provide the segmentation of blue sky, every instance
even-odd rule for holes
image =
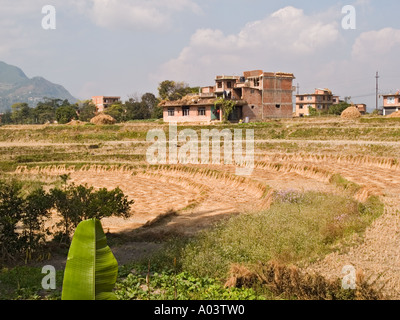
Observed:
[[[184,81],[192,86],[214,85],[214,76],[221,74],[238,75],[247,70],[260,69],[270,72],[282,71],[294,73],[301,93],[313,92],[316,87],[328,88],[341,97],[351,96],[354,103],[367,103],[370,110],[375,107],[375,72],[380,71],[380,94],[400,90],[400,75],[397,70],[400,53],[400,23],[398,18],[400,3],[392,0],[320,1],[202,0],[55,0],[51,1],[29,0],[0,0],[0,60],[21,67],[29,77],[42,76],[51,81],[62,85],[79,99],[87,99],[94,95],[118,95],[125,99],[132,95],[139,96],[146,92],[157,93],[158,83],[164,80]],[[56,30],[44,30],[41,26],[43,5],[52,4],[56,10]],[[356,30],[346,30],[342,29],[342,7],[350,4],[356,8]]]

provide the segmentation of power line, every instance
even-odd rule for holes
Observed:
[[[377,70],[376,75],[376,110],[378,110],[379,98],[379,73]]]

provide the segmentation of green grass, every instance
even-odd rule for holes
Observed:
[[[237,216],[221,224],[211,231],[204,232],[189,244],[185,246],[181,254],[182,269],[199,277],[206,276],[221,278],[226,278],[229,268],[233,263],[246,264],[253,264],[259,261],[266,262],[273,260],[288,264],[301,264],[308,263],[332,251],[339,241],[346,239],[354,233],[362,233],[371,221],[383,213],[383,207],[378,199],[370,200],[365,206],[348,197],[311,192],[303,194],[287,195],[273,204],[269,210],[253,214]]]
[[[334,174],[330,179],[330,181],[328,181],[336,186],[336,187],[341,188],[346,191],[350,193],[351,195],[355,195],[361,188],[362,187],[357,184],[348,180],[339,174]]]
[[[400,122],[400,118],[396,118],[378,117],[373,117],[369,118],[365,117],[360,119],[360,122],[363,123],[371,124],[372,123],[381,123],[379,124],[386,123],[384,124],[393,123],[398,123]]]
[[[41,283],[44,276],[46,275],[41,273],[42,269],[38,268],[24,266],[22,267],[17,267],[10,269],[0,269],[0,300],[37,300],[42,299],[55,300],[61,298],[60,291],[62,282],[63,272],[59,271],[56,272],[56,286],[59,290],[49,291],[43,289]]]

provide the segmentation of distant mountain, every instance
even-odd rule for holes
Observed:
[[[78,100],[72,96],[63,86],[55,84],[41,77],[36,77],[29,79],[20,68],[10,65],[0,61],[0,113],[10,109],[13,104],[19,102],[26,102],[32,107],[36,106],[37,102],[41,101],[45,98],[68,100],[70,103],[74,103]]]

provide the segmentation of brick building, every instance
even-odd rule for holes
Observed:
[[[165,101],[161,103],[164,111],[164,121],[169,122],[206,122],[217,121],[221,119],[219,107],[215,106],[215,102],[221,97],[236,101],[236,107],[230,117],[229,121],[236,121],[248,119],[249,121],[260,120],[271,118],[289,118],[293,116],[293,84],[294,75],[290,73],[266,73],[261,70],[243,72],[243,76],[226,76],[224,75],[215,77],[215,86],[203,87],[198,95],[191,95],[179,101]]]
[[[400,110],[400,92],[398,92],[394,94],[390,94],[382,95],[383,97],[383,115],[386,116],[390,115]]]
[[[96,107],[98,113],[102,112],[106,109],[113,104],[120,102],[120,97],[104,96],[95,96],[91,98]]]
[[[355,106],[359,111],[362,115],[366,115],[367,113],[367,105],[365,104],[356,104],[352,105]]]
[[[323,111],[327,111],[332,105],[340,103],[339,97],[333,95],[331,90],[327,89],[315,89],[315,92],[311,94],[304,94],[296,95],[296,109],[295,113],[297,117],[310,116],[309,109],[310,107],[316,110],[321,112]]]

